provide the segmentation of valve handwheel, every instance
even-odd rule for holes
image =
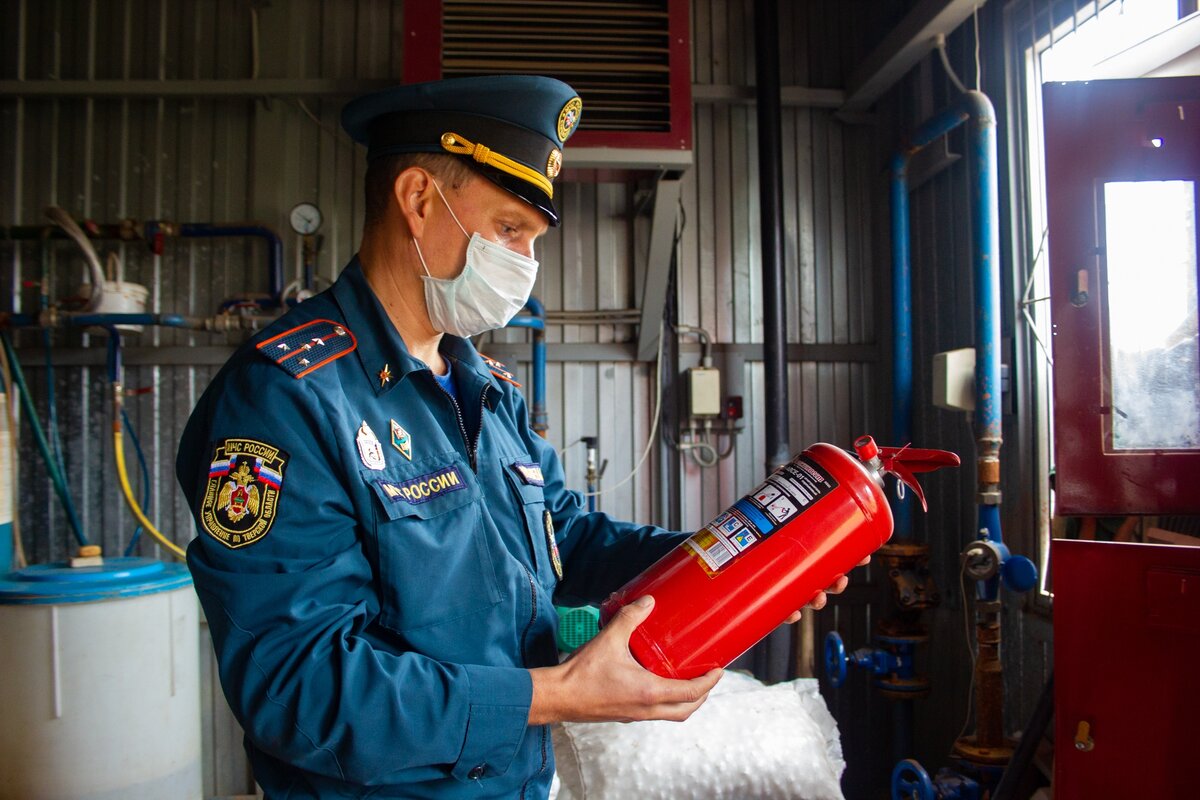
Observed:
[[[904,759],[896,764],[892,772],[891,795],[892,800],[938,800],[933,784],[927,771],[915,759]]]
[[[824,643],[824,662],[826,674],[832,687],[837,688],[844,684],[847,676],[847,658],[843,639],[836,631],[832,631],[827,634]]]

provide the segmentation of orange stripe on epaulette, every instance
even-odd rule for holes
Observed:
[[[518,388],[522,388],[522,384],[516,381],[513,374],[506,369],[506,365],[486,355],[479,353],[481,358],[489,368],[492,374],[499,379],[509,383]]]
[[[522,384],[514,380],[514,379],[510,373],[499,371],[492,369],[491,371],[493,375],[501,380],[509,383],[518,388],[522,388]]]
[[[272,337],[258,344],[257,349],[294,377],[299,379],[355,350],[357,345],[356,337],[343,325],[329,320],[320,319],[308,322]]]

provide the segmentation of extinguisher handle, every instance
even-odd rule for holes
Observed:
[[[956,453],[942,450],[914,448],[906,446],[900,448],[880,447],[879,455],[883,469],[892,474],[905,485],[912,489],[919,499],[925,512],[929,509],[922,488],[913,473],[934,471],[943,467],[956,467],[962,462]]]
[[[880,447],[880,457],[885,469],[892,470],[894,464],[903,464],[910,473],[927,472],[932,471],[945,467],[956,467],[960,465],[961,461],[958,455],[952,452],[942,450],[914,448],[905,446],[900,448]]]

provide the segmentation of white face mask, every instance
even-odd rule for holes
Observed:
[[[505,326],[526,304],[535,282],[538,268],[538,261],[520,255],[499,244],[484,239],[479,233],[467,234],[443,195],[438,184],[433,183],[455,222],[469,239],[464,268],[454,279],[436,279],[430,274],[416,239],[414,243],[426,274],[422,276],[428,313],[432,324],[438,330],[465,338]]]

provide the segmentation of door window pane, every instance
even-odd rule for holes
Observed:
[[[1195,187],[1192,181],[1107,182],[1104,187],[1113,450],[1200,448],[1200,330],[1197,319],[1197,275]]]

